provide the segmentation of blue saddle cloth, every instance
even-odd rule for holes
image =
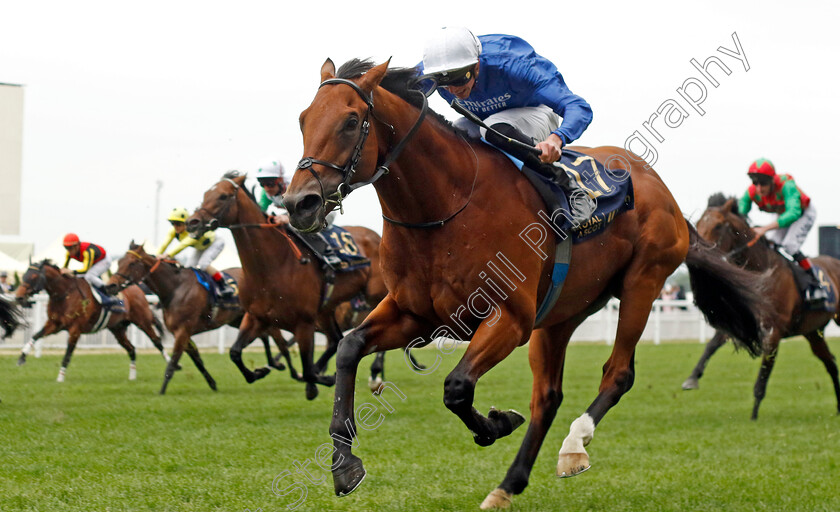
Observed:
[[[341,263],[336,269],[338,271],[343,272],[355,270],[370,265],[370,260],[364,256],[350,233],[346,230],[338,226],[334,226],[323,231],[323,236],[333,250],[334,255],[340,259]]]
[[[224,298],[220,296],[217,284],[208,273],[197,268],[192,268],[198,281],[208,292],[209,300],[211,304],[218,304],[223,306],[232,305],[238,305],[239,300],[238,296],[239,292],[235,279],[227,273],[222,272],[225,282],[229,284],[235,293],[229,298]]]
[[[600,233],[611,224],[617,215],[625,211],[634,209],[634,193],[629,171],[616,169],[607,172],[602,163],[587,155],[564,148],[561,158],[557,164],[596,202],[596,208],[589,220],[573,227],[568,217],[557,212],[548,213],[556,228],[565,232],[571,232],[573,243],[582,242]],[[550,188],[566,212],[570,211],[568,200],[562,190],[555,183],[544,176],[540,176],[541,180]],[[521,172],[524,162],[503,151]]]

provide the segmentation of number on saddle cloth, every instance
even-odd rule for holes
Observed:
[[[596,209],[588,220],[575,227],[571,226],[569,202],[564,193],[556,183],[542,174],[525,167],[522,161],[509,154],[505,153],[519,170],[528,177],[539,193],[550,212],[546,212],[557,229],[566,232],[571,231],[573,243],[581,242],[602,232],[622,212],[634,209],[634,193],[629,171],[611,166],[610,171],[606,170],[603,164],[592,157],[572,150],[564,149],[561,158],[555,165],[560,169],[596,202]],[[559,207],[565,210],[565,214],[557,211]]]
[[[326,262],[337,271],[344,272],[358,269],[369,265],[370,261],[363,255],[349,232],[339,226],[331,226],[316,237],[306,238],[312,247]]]

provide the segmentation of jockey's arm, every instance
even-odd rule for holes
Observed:
[[[782,187],[782,193],[785,205],[785,211],[778,217],[777,222],[779,227],[787,227],[797,220],[802,216],[801,199],[801,195],[798,188],[793,180],[788,180]]]
[[[88,271],[93,264],[94,254],[94,250],[91,244],[88,249],[83,252],[82,268],[75,272],[77,274],[82,274]]]
[[[188,236],[177,246],[172,250],[170,250],[165,256],[172,258],[182,251],[188,247],[195,246],[199,241],[191,236]]]
[[[738,210],[741,216],[746,216],[750,212],[752,205],[752,198],[750,194],[748,189],[741,197],[738,201]]]
[[[177,234],[174,228],[172,228],[169,233],[166,239],[163,243],[158,250],[156,254],[159,255],[163,255],[168,246],[169,246]]]

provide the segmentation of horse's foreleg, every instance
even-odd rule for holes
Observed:
[[[772,329],[763,343],[764,348],[760,369],[754,387],[754,404],[751,416],[751,420],[757,420],[760,405],[766,394],[767,383],[775,363],[778,352],[781,336],[778,329]]]
[[[185,349],[200,372],[204,377],[209,386],[213,391],[217,391],[217,386],[215,381],[209,373],[204,365],[199,352],[196,346],[192,340],[190,340]]]
[[[325,313],[320,316],[319,323],[323,329],[327,340],[327,344],[324,352],[315,364],[317,373],[323,373],[326,369],[329,361],[336,352],[338,342],[342,337],[341,331],[334,317],[334,312],[330,311],[329,314]]]
[[[282,362],[280,362],[281,355],[279,352],[276,359],[272,356],[271,349],[271,343],[268,335],[263,335],[259,337],[263,343],[267,360],[267,367],[274,368],[281,371],[286,369]],[[277,345],[279,346],[279,342]]]
[[[237,338],[235,342],[231,347],[229,353],[231,359],[240,371],[245,379],[249,384],[266,376],[270,371],[269,367],[263,368],[258,368],[255,373],[245,366],[242,360],[242,350],[252,343],[262,329],[260,322],[250,314],[246,313],[241,321]]]
[[[623,284],[616,337],[612,352],[604,367],[598,395],[588,408],[585,413],[572,422],[569,433],[564,440],[559,453],[557,468],[557,475],[561,477],[574,476],[590,468],[589,456],[585,449],[593,437],[596,426],[605,415],[633,385],[635,376],[634,365],[635,348],[646,325],[653,302],[657,297],[667,275],[656,277],[656,271],[648,268],[644,269],[629,270]]]
[[[175,338],[174,344],[171,357],[166,366],[164,378],[159,394],[164,395],[168,384],[179,366],[178,363],[185,349],[190,341],[190,334],[188,330],[184,328],[178,328],[173,334]]]
[[[497,439],[509,435],[526,420],[521,414],[515,411],[501,411],[491,408],[488,416],[484,416],[473,407],[475,386],[479,378],[505,358],[530,335],[530,328],[524,327],[533,323],[533,318],[516,321],[513,312],[505,308],[501,313],[502,320],[498,320],[492,325],[486,320],[479,326],[460,361],[444,380],[444,405],[458,416],[473,435],[475,442],[481,446],[490,446]]]
[[[694,390],[699,388],[699,380],[702,376],[709,360],[718,349],[725,344],[727,337],[725,333],[720,330],[716,330],[714,335],[711,340],[707,343],[704,351],[689,377],[682,384],[682,390]]]
[[[354,418],[354,403],[355,381],[359,363],[362,358],[373,350],[382,351],[405,347],[413,340],[420,338],[430,342],[431,327],[412,315],[401,311],[390,297],[386,297],[373,313],[357,328],[339,342],[336,360],[336,383],[333,418],[329,428],[334,444],[332,472],[334,481],[334,489],[337,496],[344,496],[350,494],[360,485],[366,474],[361,459],[352,454],[351,448],[355,444],[356,434],[356,426]]]
[[[831,352],[824,338],[818,331],[814,331],[805,335],[815,356],[819,358],[823,363],[832,381],[838,405],[838,413],[840,413],[840,380],[838,380],[838,367],[835,358]]]
[[[136,380],[136,353],[135,348],[126,335],[126,329],[124,326],[111,329],[111,330],[118,342],[127,352],[130,358],[130,363],[129,380]]]
[[[334,384],[334,378],[321,375],[318,373],[314,363],[314,341],[315,325],[311,323],[301,322],[296,327],[294,334],[299,347],[303,374],[303,379],[306,383],[305,387],[306,399],[311,400],[316,398],[318,394],[316,383],[321,383],[325,385],[330,385]]]
[[[519,450],[502,483],[486,497],[481,505],[481,509],[506,508],[510,505],[513,495],[521,493],[528,484],[533,465],[563,398],[562,387],[563,370],[566,350],[571,334],[581,321],[574,321],[550,328],[534,331],[528,345],[530,365],[533,377],[532,395],[530,405],[530,418],[528,428]]]
[[[162,343],[162,336],[163,332],[158,333],[155,329],[153,321],[152,320],[133,323],[143,332],[144,332],[151,341],[155,347],[160,353],[166,362],[168,363],[170,358],[166,352]]]
[[[385,352],[379,352],[375,354],[374,360],[370,368],[371,373],[368,379],[368,385],[372,393],[376,393],[378,392],[385,378],[384,371],[384,366]],[[413,358],[409,351],[408,356],[411,357],[413,363]]]
[[[25,364],[27,356],[34,346],[34,343],[42,337],[58,332],[59,326],[55,323],[51,321],[48,321],[41,330],[36,333],[32,337],[24,346],[17,362],[17,366],[21,366]]]
[[[57,378],[57,382],[64,382],[66,371],[79,338],[81,334],[77,329],[70,330],[67,345],[67,346],[60,370]]]

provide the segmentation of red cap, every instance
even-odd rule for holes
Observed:
[[[776,175],[775,168],[771,161],[761,158],[752,163],[749,168],[748,174],[760,174],[772,177]]]
[[[69,234],[66,234],[63,240],[63,246],[66,247],[72,246],[79,243],[80,242],[79,238],[76,234],[72,233],[67,233]]]

